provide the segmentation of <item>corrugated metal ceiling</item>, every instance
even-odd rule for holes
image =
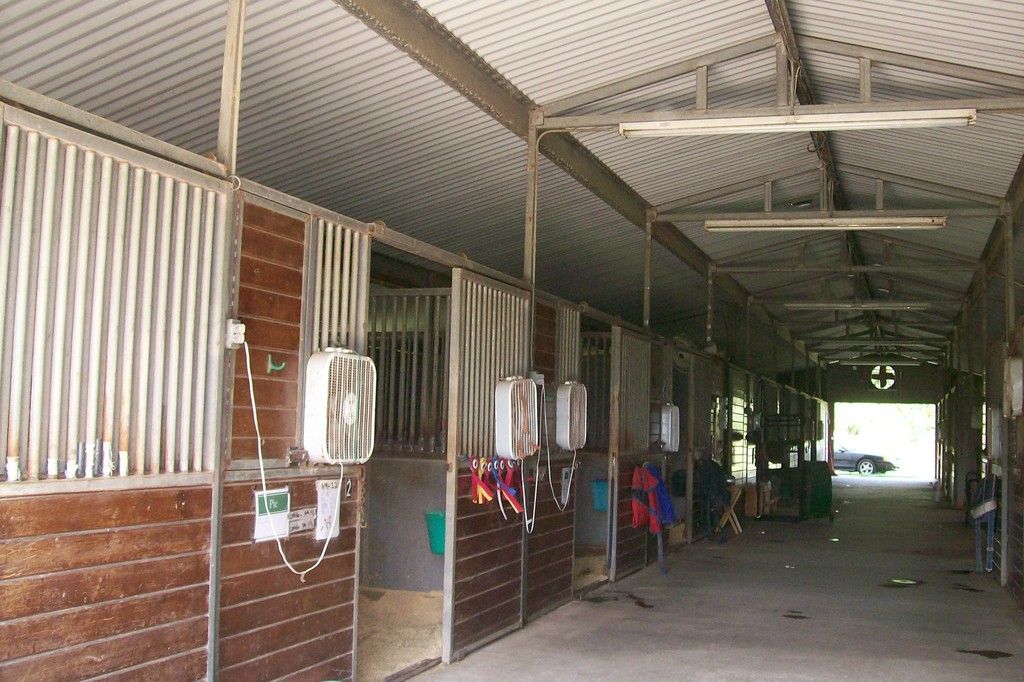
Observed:
[[[525,183],[525,148],[521,141],[329,0],[249,0],[244,57],[240,171],[258,181],[360,219],[383,218],[390,226],[511,273],[519,272]],[[224,0],[154,0],[150,2],[0,0],[0,76],[186,148],[205,153],[215,146]],[[497,3],[480,0],[420,0],[422,6],[526,95],[541,103],[772,32],[764,0],[607,0],[600,3],[554,0]],[[1011,73],[1024,73],[1024,14],[1018,2],[790,0],[789,9],[796,32]],[[639,319],[642,234],[587,190],[550,164],[541,164],[539,278],[545,290]],[[807,134],[627,141],[610,133],[580,133],[577,138],[653,205],[661,205],[746,178],[814,163]],[[837,161],[1002,196],[1024,152],[1024,115],[983,115],[973,129],[844,132],[831,135]],[[774,54],[769,50],[710,67],[710,105],[751,106],[774,103]],[[1007,94],[1000,89],[879,64],[873,78],[875,99]],[[654,272],[655,319],[702,303],[704,282],[658,246]],[[695,80],[688,75],[580,108],[582,113],[692,107]],[[852,102],[858,94],[855,60],[817,52],[803,54],[819,100]],[[952,219],[948,230],[900,235],[908,242],[978,257],[992,228],[992,219]],[[727,259],[791,240],[792,235],[709,234],[692,222],[679,228],[713,259]],[[933,193],[889,184],[885,196],[890,207],[934,207],[955,203]],[[814,172],[775,184],[776,208],[818,195]],[[847,258],[840,238],[828,235],[803,249],[801,263],[835,263]],[[755,189],[697,205],[694,209],[760,210],[762,194]],[[841,172],[842,187],[853,207],[873,207],[874,182]],[[750,291],[769,289],[799,280],[796,275],[737,276]],[[877,239],[865,235],[861,242],[868,261],[882,258]],[[846,281],[827,282],[829,295],[853,294]],[[781,249],[765,257],[796,260],[797,250]],[[898,257],[927,259],[929,255],[900,247]],[[964,289],[970,274],[945,280]],[[924,293],[901,280],[900,294]],[[884,289],[887,282],[872,274],[872,285]]]

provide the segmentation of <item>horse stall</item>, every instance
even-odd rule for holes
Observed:
[[[377,367],[377,392],[374,457],[365,465],[367,500],[361,533],[358,650],[360,679],[375,680],[441,661],[444,570],[443,531],[446,481],[447,397],[451,287],[401,288],[389,275],[392,257],[375,251],[372,266],[367,322],[367,353]],[[416,267],[404,264],[412,272]]]
[[[608,481],[610,472],[609,445],[612,358],[611,353],[611,330],[601,330],[600,325],[591,319],[586,319],[588,329],[580,334],[580,376],[588,391],[587,416],[587,439],[585,447],[580,453],[575,476],[576,503],[574,507],[574,557],[573,590],[577,592],[608,579],[610,527],[608,512],[610,493]]]

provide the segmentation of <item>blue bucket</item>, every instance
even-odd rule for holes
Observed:
[[[608,486],[608,479],[596,479],[591,482],[592,496],[592,503],[594,511],[601,512],[607,512]]]

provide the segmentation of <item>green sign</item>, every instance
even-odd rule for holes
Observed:
[[[290,493],[286,490],[280,491],[269,491],[265,494],[261,492],[256,492],[257,510],[257,515],[264,516],[271,514],[278,514],[288,512],[290,506],[289,501]]]

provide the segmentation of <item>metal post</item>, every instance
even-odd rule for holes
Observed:
[[[652,255],[652,245],[653,223],[656,218],[656,213],[652,210],[648,210],[646,214],[645,227],[644,258],[643,287],[643,327],[648,330],[650,326],[651,308]]]
[[[708,107],[708,65],[697,66],[694,72],[696,81],[696,99],[695,106],[696,110],[706,110]]]
[[[870,103],[872,98],[872,88],[871,75],[872,63],[870,58],[859,58],[859,87],[860,101],[864,103]]]
[[[694,489],[693,483],[694,463],[694,439],[695,417],[695,356],[690,353],[689,358],[687,378],[688,385],[687,392],[687,447],[686,464],[687,472],[685,485],[686,505],[685,511],[686,531],[686,540],[688,544],[693,541],[694,503],[693,495]]]
[[[228,176],[234,175],[236,171],[242,61],[244,33],[245,7],[246,0],[228,0],[224,55],[223,61],[217,142],[217,158],[225,167],[225,171]]]
[[[789,62],[785,44],[780,40],[776,45],[776,97],[777,105],[782,106],[791,104],[790,100],[789,69]]]
[[[1010,437],[1013,424],[1009,416],[1006,420],[1001,467],[1002,471],[1001,514],[1000,584],[1004,586],[1008,583],[1009,565],[1010,535],[1009,531],[1010,521],[1009,511],[1010,501],[1010,490],[1012,483],[1009,452],[1011,448]],[[1005,332],[1007,355],[1013,355],[1016,351],[1012,347],[1015,325],[1014,248],[1013,243],[1012,215],[1007,214],[1002,217],[1005,277],[1004,295],[1005,303]]]
[[[707,300],[706,323],[706,347],[710,348],[713,343],[713,319],[714,297],[714,266],[709,264],[707,274]]]
[[[745,365],[748,370],[752,369],[751,366],[751,317],[752,297],[748,296],[746,300],[745,311]]]

